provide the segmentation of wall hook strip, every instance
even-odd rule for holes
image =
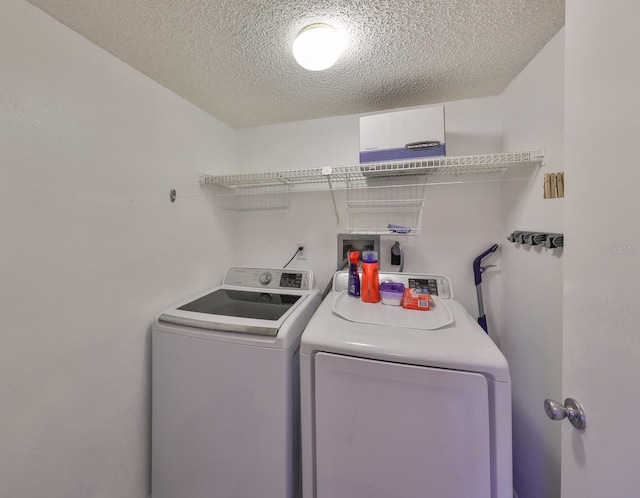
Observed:
[[[522,245],[527,245],[534,246],[539,245],[551,249],[565,246],[564,245],[564,235],[560,233],[537,232],[523,231],[513,231],[506,239],[511,242]]]

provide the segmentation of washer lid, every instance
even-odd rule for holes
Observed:
[[[230,289],[218,289],[179,307],[178,310],[188,311],[213,315],[218,315],[276,321],[280,319],[301,297],[300,295],[249,291]]]
[[[166,311],[159,316],[158,320],[178,324],[221,331],[276,336],[286,314],[291,311],[299,300],[303,299],[302,295],[219,288],[173,309]]]
[[[313,354],[317,352],[328,352],[362,358],[366,358],[405,364],[418,365],[481,373],[497,381],[510,382],[509,368],[504,356],[495,344],[468,313],[461,304],[451,298],[446,300],[455,322],[437,330],[421,330],[389,325],[377,325],[348,321],[333,312],[334,302],[341,293],[333,291],[325,299],[307,326],[302,336],[301,354]],[[386,306],[378,303],[368,306]]]
[[[276,336],[285,321],[310,295],[318,292],[313,286],[313,274],[307,270],[290,270],[248,267],[232,267],[227,270],[223,285],[193,297],[170,308],[159,315],[158,322],[165,322],[192,327],[217,331],[272,336]]]

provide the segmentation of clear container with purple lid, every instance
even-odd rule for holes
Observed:
[[[388,305],[399,306],[401,305],[405,287],[402,283],[390,282],[382,282],[379,287],[381,300],[383,304]]]

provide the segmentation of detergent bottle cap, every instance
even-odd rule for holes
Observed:
[[[357,264],[359,260],[360,256],[360,251],[353,251],[349,253],[349,260],[351,264]]]
[[[363,251],[363,262],[366,263],[376,263],[378,262],[377,257],[377,252],[375,251]]]

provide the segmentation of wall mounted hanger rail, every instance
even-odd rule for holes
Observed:
[[[538,232],[520,231],[513,231],[507,238],[507,240],[513,243],[534,246],[539,245],[551,249],[565,246],[564,245],[564,235],[559,233]]]

